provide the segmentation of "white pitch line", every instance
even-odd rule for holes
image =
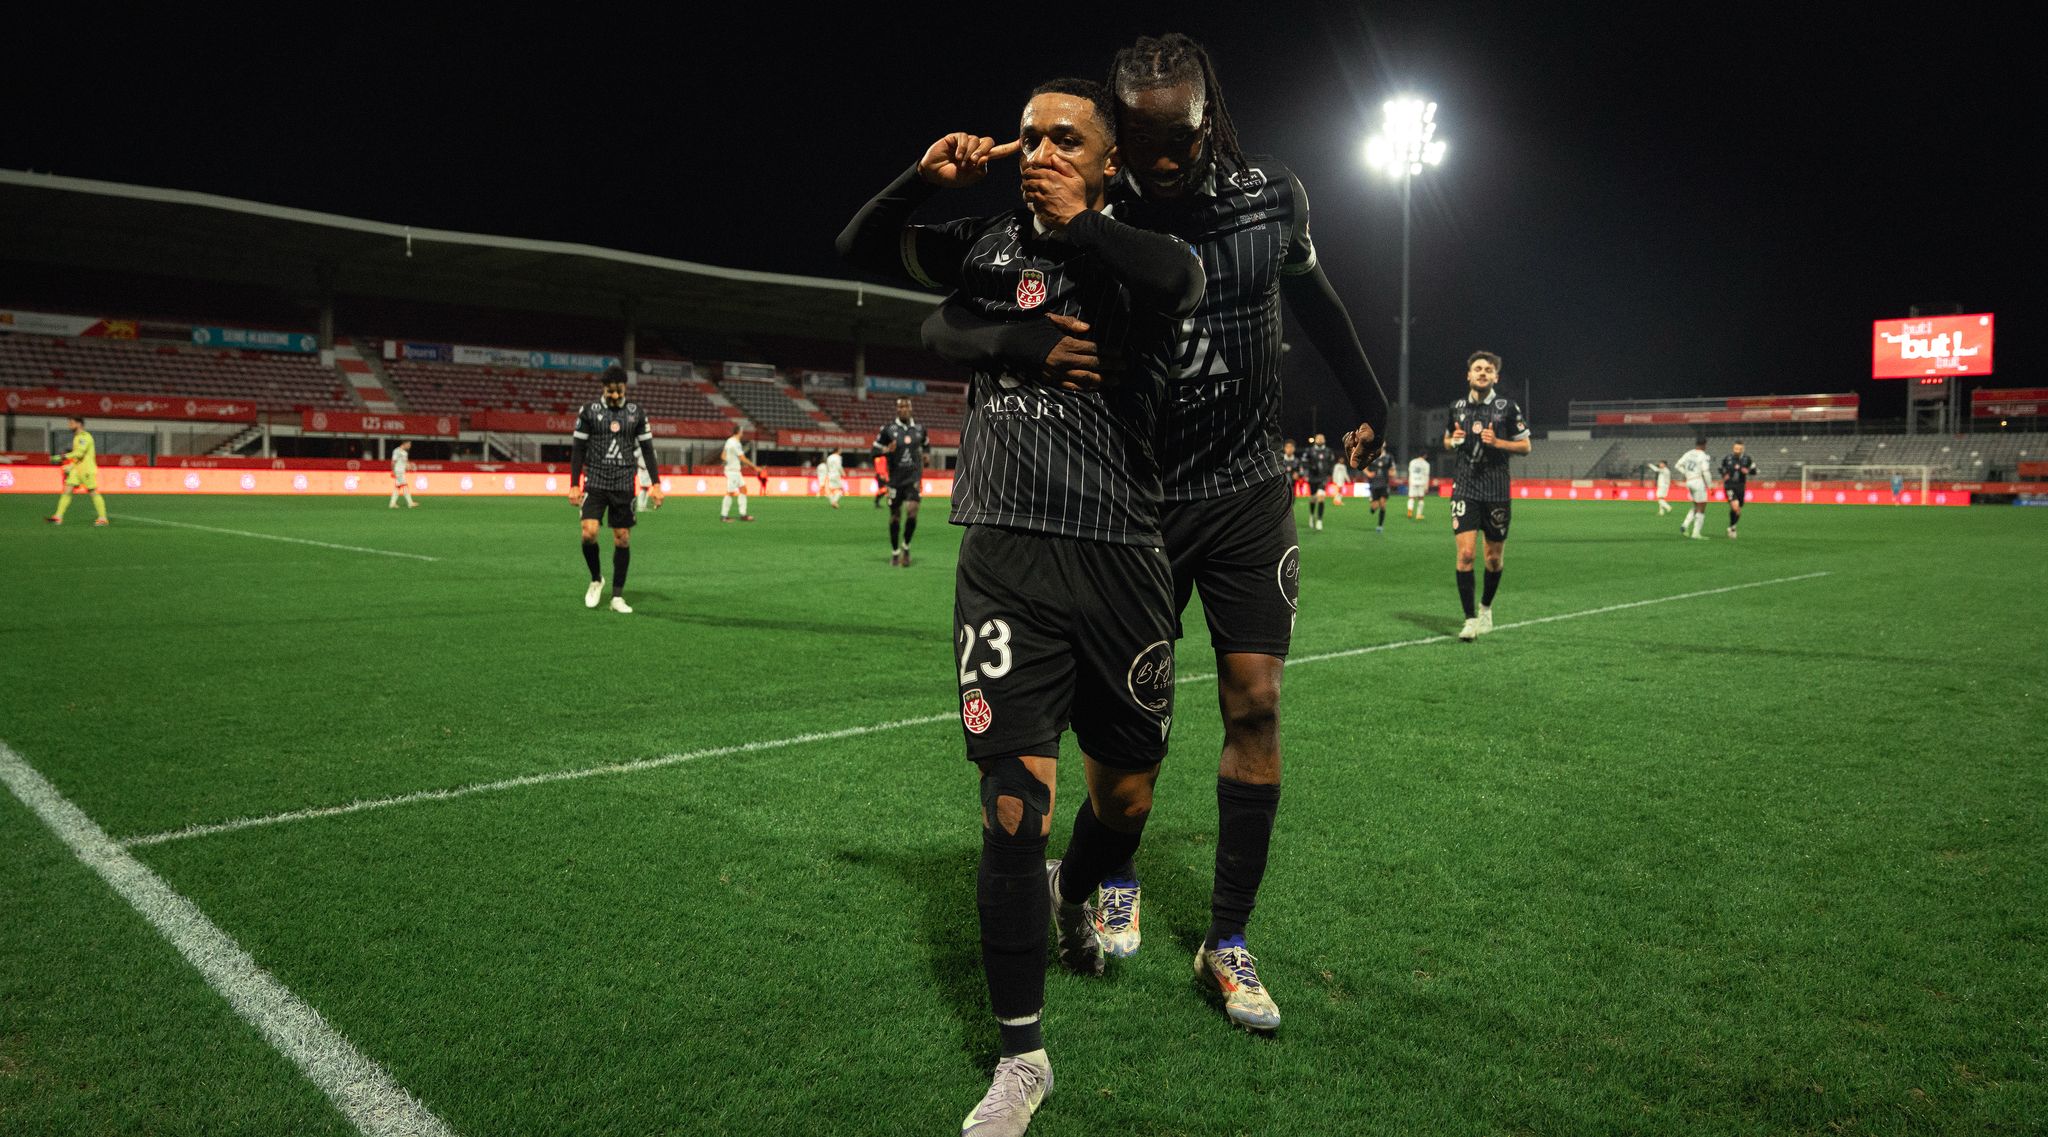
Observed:
[[[749,742],[620,763],[536,774],[439,790],[419,791],[397,796],[192,826],[178,830],[126,838],[119,843],[126,848],[142,847],[173,841],[289,822],[343,815],[393,806],[453,799],[477,794],[605,775],[638,772],[706,758],[769,750],[852,737],[956,719],[956,711],[942,714],[805,734],[780,739]]]
[[[189,826],[181,829],[121,839],[122,847],[133,848],[291,822],[343,815],[395,806],[452,799],[477,794],[611,774],[627,773],[664,767],[703,758],[784,748],[808,743],[840,739],[953,720],[957,712],[939,714],[805,734],[780,739],[749,742],[628,762],[522,776],[515,778],[287,812]],[[1701,590],[1497,625],[1496,632],[1828,576],[1827,571]],[[1287,659],[1287,667],[1450,641],[1456,637],[1443,634]],[[1215,679],[1214,672],[1179,676],[1176,686]]]
[[[293,1062],[366,1137],[454,1137],[453,1131],[376,1063],[361,1053],[314,1009],[256,963],[230,936],[210,921],[202,911],[129,854],[16,753],[0,741],[0,780],[52,830],[83,864],[89,866],[175,946],[217,992],[278,1051]]]
[[[419,554],[332,543],[308,539],[246,531],[138,516],[124,512],[115,516],[121,520],[284,542],[301,544],[331,549],[433,562],[438,562],[440,558]]]

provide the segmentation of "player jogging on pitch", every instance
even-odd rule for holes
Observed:
[[[765,493],[765,471],[746,454],[744,443],[744,424],[735,420],[731,434],[723,445],[721,453],[726,484],[726,492],[721,502],[721,522],[732,522],[731,511],[736,498],[739,510],[739,522],[751,522],[755,520],[748,511],[747,495],[743,467],[751,467],[760,479]]]
[[[639,452],[650,471],[656,469],[651,426],[643,410],[627,400],[627,374],[615,364],[602,374],[602,400],[585,405],[580,411],[572,437],[569,499],[580,507],[582,551],[591,576],[584,600],[586,608],[598,607],[604,587],[597,544],[600,521],[607,521],[613,530],[614,544],[611,610],[625,615],[634,611],[623,599],[630,561],[630,534],[635,522],[635,451]],[[649,489],[654,505],[659,506],[665,496],[658,483]]]
[[[1494,393],[1500,375],[1501,357],[1491,352],[1476,351],[1468,359],[1468,393],[1451,406],[1442,445],[1462,459],[1463,465],[1454,478],[1452,508],[1456,545],[1457,587],[1466,619],[1458,638],[1469,643],[1494,628],[1491,607],[1503,574],[1504,550],[1511,519],[1509,456],[1529,454],[1532,447],[1530,429],[1519,405]],[[1473,573],[1480,536],[1484,535],[1485,588],[1475,610]]]
[[[84,418],[72,416],[66,420],[73,433],[72,445],[66,454],[50,456],[52,464],[61,464],[64,469],[64,481],[54,513],[46,521],[61,526],[73,495],[82,492],[90,495],[96,513],[95,526],[101,527],[109,525],[104,498],[97,488],[96,441],[86,429]]]
[[[1707,440],[1703,435],[1696,438],[1694,448],[1686,452],[1675,464],[1675,468],[1684,478],[1692,509],[1681,521],[1681,536],[1689,536],[1694,539],[1702,539],[1706,505],[1708,501],[1708,479],[1711,468],[1711,460],[1705,450]]]
[[[835,449],[828,454],[820,465],[822,486],[832,508],[836,510],[840,508],[840,500],[845,492],[845,476],[842,453]]]
[[[1308,445],[1300,454],[1302,475],[1307,481],[1310,492],[1309,512],[1312,531],[1322,531],[1327,498],[1328,484],[1336,463],[1336,456],[1324,442],[1324,436],[1319,433],[1311,436]]]
[[[892,551],[890,564],[908,568],[911,562],[911,547],[920,506],[923,466],[929,439],[927,429],[913,419],[911,399],[901,396],[896,402],[897,413],[894,420],[880,428],[873,446],[888,463],[889,520],[888,533]]]
[[[1370,508],[1376,517],[1376,533],[1384,533],[1387,504],[1391,489],[1393,457],[1383,451],[1369,462],[1366,469]]]
[[[1737,539],[1737,529],[1746,499],[1746,480],[1755,474],[1757,469],[1754,460],[1745,454],[1745,442],[1738,440],[1732,444],[1732,452],[1721,460],[1719,470],[1729,511],[1728,538]]]
[[[413,500],[409,481],[411,440],[404,440],[397,445],[392,454],[392,465],[393,487],[389,508],[397,508],[399,496],[403,496],[409,508],[416,507],[417,503]]]
[[[1173,713],[1171,574],[1160,533],[1160,464],[1155,448],[1175,323],[1193,311],[1203,289],[1202,263],[1185,242],[1122,224],[1103,213],[1106,181],[1115,174],[1114,113],[1102,84],[1065,78],[1040,85],[1024,108],[1017,142],[950,133],[869,204],[839,237],[840,253],[865,268],[955,292],[925,324],[926,343],[973,367],[950,520],[962,526],[954,614],[965,743],[980,775],[982,851],[976,886],[983,964],[1003,1051],[989,1090],[961,1127],[974,1137],[1019,1137],[1054,1082],[1041,1027],[1048,918],[1056,927],[1061,964],[1088,975],[1104,970],[1103,947],[1088,900],[1101,876],[1136,850],[1148,812]],[[1035,336],[1050,312],[1086,327],[1123,366],[1118,383],[1099,388],[1046,380],[1041,349],[1020,372],[953,339],[954,320]],[[1025,207],[985,218],[911,227],[911,212],[937,189],[980,182],[990,160],[1019,153]],[[1046,862],[1060,736],[1070,724],[1082,751],[1087,790],[1062,861]]]
[[[1652,467],[1655,478],[1655,494],[1659,517],[1669,513],[1671,508],[1668,497],[1671,480],[1671,470],[1667,461],[1659,460]]]
[[[1306,193],[1284,164],[1243,155],[1207,52],[1183,34],[1142,39],[1116,56],[1111,77],[1125,171],[1110,191],[1117,219],[1186,241],[1200,253],[1207,277],[1206,298],[1179,335],[1170,398],[1162,425],[1166,547],[1172,562],[1176,613],[1199,589],[1215,652],[1224,734],[1217,784],[1218,832],[1210,923],[1194,962],[1196,974],[1221,995],[1229,1021],[1260,1031],[1277,1029],[1280,1011],[1258,976],[1245,934],[1265,872],[1281,782],[1278,713],[1281,674],[1296,612],[1299,558],[1293,502],[1296,462],[1279,450],[1281,299],[1345,388],[1364,423],[1344,438],[1349,466],[1361,470],[1379,450],[1387,407],[1347,313],[1320,268],[1310,236]],[[1098,385],[1116,357],[1056,315],[993,349],[1011,370],[1063,385]],[[1140,888],[1135,865],[1126,863],[1104,878],[1100,895],[1101,928],[1112,956],[1132,955],[1140,945]]]

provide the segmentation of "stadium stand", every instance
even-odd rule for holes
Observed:
[[[173,344],[12,334],[0,337],[0,386],[137,394],[162,394],[250,401],[267,413],[290,414],[305,410],[363,410],[363,405],[340,374],[311,356],[201,348]]]
[[[895,415],[895,397],[882,393],[873,393],[865,400],[858,399],[849,391],[812,390],[809,397],[844,430],[863,433],[877,431]],[[913,396],[914,414],[929,429],[957,431],[961,429],[966,411],[965,393],[934,389],[922,395]]]
[[[1604,458],[1617,444],[1611,439],[1585,440],[1560,440],[1538,439],[1527,457],[1514,459],[1514,476],[1533,479],[1576,479],[1592,477]],[[1441,460],[1432,456],[1433,463]]]
[[[728,379],[719,384],[719,389],[742,410],[757,428],[768,430],[787,429],[817,429],[822,423],[796,404],[793,392],[779,381]]]
[[[567,414],[596,396],[593,377],[584,373],[537,371],[437,362],[390,360],[382,363],[404,404],[417,412],[439,414],[497,410]],[[657,417],[713,421],[727,417],[706,395],[707,383],[660,379],[642,375],[633,384],[634,398]]]

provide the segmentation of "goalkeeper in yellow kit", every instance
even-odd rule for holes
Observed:
[[[65,469],[65,481],[55,512],[47,521],[61,525],[74,493],[90,493],[97,517],[94,524],[101,527],[109,524],[104,498],[97,489],[97,468],[95,443],[82,418],[73,415],[68,422],[74,433],[71,449],[67,454],[51,456],[52,463],[62,463]]]

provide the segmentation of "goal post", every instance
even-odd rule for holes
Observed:
[[[1832,497],[1819,487],[1825,485],[1858,493],[1880,491],[1899,504],[1925,504],[1929,499],[1929,490],[1934,468],[1926,465],[1846,465],[1808,464],[1801,467],[1801,502],[1832,501]]]

